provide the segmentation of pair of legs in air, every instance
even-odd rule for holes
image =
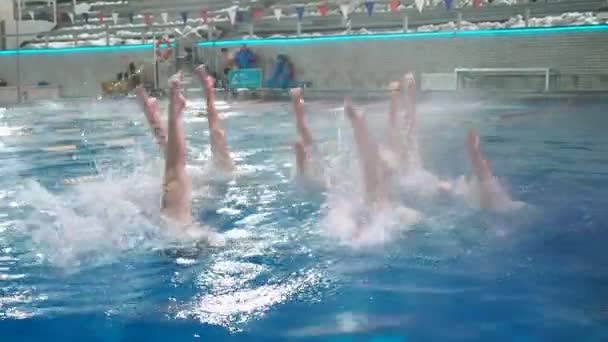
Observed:
[[[365,187],[366,199],[369,202],[381,202],[384,198],[384,188],[382,180],[381,170],[375,141],[369,136],[366,123],[355,111],[350,100],[345,101],[345,110],[353,128],[355,138],[355,142],[360,155]],[[313,157],[312,152],[314,148],[314,144],[311,132],[306,123],[305,114],[302,97],[302,91],[299,87],[290,91],[295,114],[296,124],[298,139],[295,144],[296,166],[298,176],[311,177],[311,166]]]
[[[183,112],[186,106],[186,101],[183,95],[181,75],[177,74],[170,79],[169,110],[167,130],[160,119],[160,107],[158,99],[148,96],[142,86],[138,90],[138,97],[156,141],[164,152],[165,165],[161,204],[162,213],[172,220],[182,224],[192,224],[191,209],[191,192],[192,188],[191,181],[186,171],[186,141],[182,121]],[[231,157],[219,116],[214,104],[215,99],[214,80],[207,72],[205,67],[201,66],[196,71],[202,83],[207,103],[208,121],[210,133],[210,142],[214,164],[221,169],[228,172],[234,170],[234,164]]]
[[[313,147],[313,139],[306,122],[302,94],[302,90],[299,88],[295,88],[290,91],[292,102],[294,108],[298,138],[297,142],[295,143],[296,165],[297,171],[299,175],[309,175],[310,171],[311,157],[311,151]]]

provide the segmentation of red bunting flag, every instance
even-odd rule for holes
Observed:
[[[104,16],[102,12],[98,12],[97,15],[97,17],[100,23],[104,23]]]
[[[263,13],[263,9],[259,8],[255,8],[257,9],[254,9],[253,14],[254,19],[258,20],[262,18],[264,11]]]
[[[482,1],[483,0],[473,0],[473,5],[476,9],[477,8],[481,7]]]
[[[152,24],[152,18],[151,14],[147,13],[145,13],[144,16],[144,22],[147,26],[151,26]]]
[[[208,24],[209,14],[208,10],[205,9],[200,12],[200,17],[206,25],[207,22]]]
[[[400,3],[399,0],[391,0],[389,4],[390,10],[390,12],[394,14],[398,12]]]
[[[326,4],[319,4],[318,7],[318,11],[321,16],[326,16],[328,12],[328,5]]]

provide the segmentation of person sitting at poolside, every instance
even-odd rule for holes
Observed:
[[[226,48],[221,48],[221,56],[222,75],[219,80],[222,87],[227,90],[229,85],[229,75],[232,69],[234,68],[235,64],[234,58],[230,54],[229,50]]]
[[[293,65],[287,56],[282,54],[278,54],[276,62],[273,69],[272,76],[269,78],[267,86],[270,88],[287,89],[294,81],[294,69]]]
[[[254,53],[244,44],[240,49],[235,55],[234,60],[235,64],[238,69],[242,69],[253,68],[256,63],[256,57]]]

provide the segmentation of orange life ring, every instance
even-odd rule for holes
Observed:
[[[163,38],[159,38],[156,42],[155,47],[155,52],[158,60],[162,61],[166,61],[171,57],[172,51],[171,44],[168,38],[164,37]],[[161,44],[166,44],[167,48],[163,49],[161,48]]]

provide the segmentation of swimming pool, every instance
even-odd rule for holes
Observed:
[[[48,102],[0,111],[0,331],[2,341],[138,341],[600,341],[608,339],[607,264],[605,223],[608,219],[605,191],[608,183],[608,147],[606,101],[547,101],[532,102],[479,99],[454,102],[436,98],[423,101],[419,108],[421,149],[427,168],[446,180],[470,173],[463,146],[466,128],[476,126],[482,135],[482,147],[514,198],[528,203],[526,210],[505,214],[479,213],[458,199],[404,194],[404,203],[424,213],[424,221],[379,241],[361,244],[331,233],[335,227],[326,220],[332,208],[325,195],[306,190],[293,182],[293,115],[288,103],[238,102],[221,104],[228,138],[240,171],[236,178],[218,179],[204,165],[209,156],[206,119],[196,116],[204,104],[191,94],[185,119],[188,136],[189,171],[194,179],[194,211],[198,219],[222,234],[226,242],[195,256],[183,251],[172,253],[158,220],[161,163],[138,106],[132,100]],[[314,134],[327,154],[349,153],[349,132],[340,116],[340,101],[310,101],[307,109]],[[386,113],[386,102],[369,102],[363,105],[369,122],[379,123]],[[340,181],[350,185],[357,169],[343,171]],[[69,180],[85,176],[95,176],[78,182]],[[354,197],[358,187],[350,186]]]

